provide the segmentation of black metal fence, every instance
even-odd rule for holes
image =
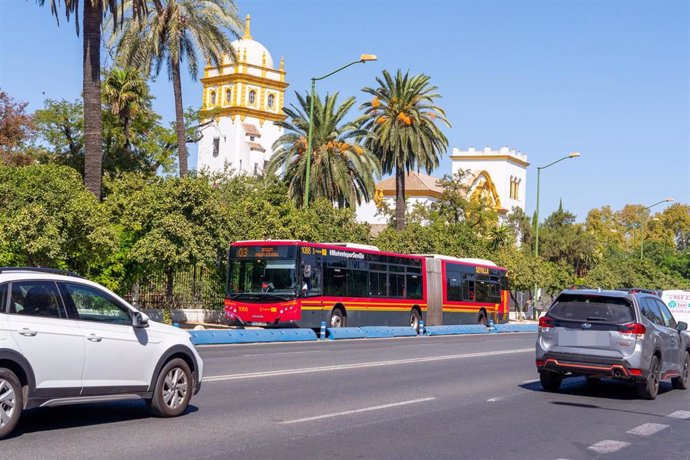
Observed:
[[[199,266],[189,268],[175,273],[173,279],[173,288],[172,305],[168,305],[166,298],[166,278],[164,273],[149,274],[144,278],[134,283],[124,298],[138,308],[149,309],[179,308],[184,309],[222,309],[224,297],[224,277],[216,270]]]

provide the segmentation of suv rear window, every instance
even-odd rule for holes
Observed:
[[[548,312],[549,316],[553,317],[557,319],[579,321],[596,321],[618,323],[625,323],[634,321],[634,316],[631,304],[626,299],[613,297],[569,294],[564,294],[558,297]]]

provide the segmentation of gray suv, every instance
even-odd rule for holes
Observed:
[[[585,376],[590,381],[597,381],[602,378],[612,378],[631,382],[637,386],[639,396],[646,399],[654,399],[658,393],[660,380],[671,379],[674,389],[687,389],[690,363],[690,337],[686,331],[688,324],[676,321],[663,301],[651,291],[633,289],[628,291],[580,290],[564,290],[559,294],[545,315],[539,320],[539,330],[536,345],[536,364],[543,389],[556,392],[565,376]]]

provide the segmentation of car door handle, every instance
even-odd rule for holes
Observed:
[[[28,337],[33,337],[37,335],[37,331],[34,331],[27,328],[25,328],[20,331],[19,332],[20,335]]]
[[[89,341],[96,342],[101,342],[103,338],[94,334],[90,334],[87,338]]]

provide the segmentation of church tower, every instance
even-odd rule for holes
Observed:
[[[283,112],[285,90],[288,85],[285,80],[284,58],[280,59],[279,69],[275,69],[271,54],[263,45],[252,38],[250,27],[250,16],[247,14],[244,37],[232,43],[237,59],[235,63],[227,56],[219,67],[208,65],[204,70],[204,76],[201,80],[203,87],[203,96],[201,116],[203,127],[201,131],[202,137],[199,142],[197,167],[198,171],[220,172],[231,170],[236,174],[260,175],[273,152],[272,145],[284,131],[273,122],[285,120]]]

